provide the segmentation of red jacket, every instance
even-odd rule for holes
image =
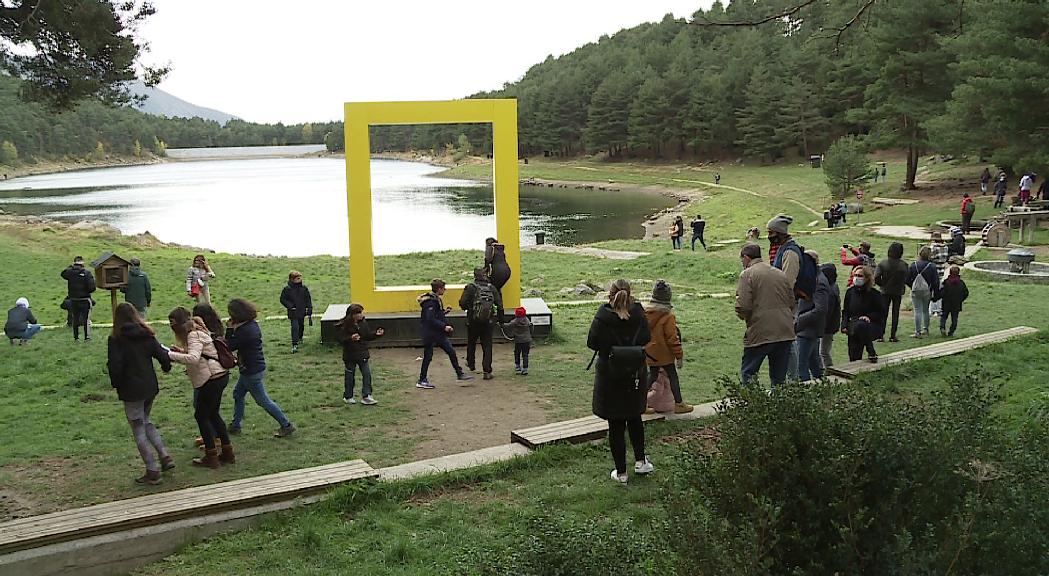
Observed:
[[[968,205],[973,203],[973,197],[967,197],[963,199],[961,204],[960,213],[962,215],[967,215],[967,209]]]

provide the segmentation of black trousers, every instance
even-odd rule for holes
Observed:
[[[476,369],[476,346],[479,340],[482,350],[482,368],[484,373],[491,373],[493,370],[492,366],[493,358],[493,325],[489,322],[469,322],[467,326],[467,337],[466,364],[468,368],[472,370]]]
[[[891,311],[891,324],[890,337],[894,339],[897,335],[897,331],[900,311],[903,296],[902,295],[886,295],[885,298],[887,299],[889,307]]]
[[[641,461],[645,459],[646,454],[645,450],[644,425],[640,417],[628,420],[614,419],[608,420],[609,429],[608,438],[617,473],[622,474],[627,473],[625,432],[629,431],[630,439],[636,461]]]
[[[215,438],[219,438],[222,444],[229,444],[229,438],[226,425],[220,414],[221,403],[224,391],[229,381],[229,372],[221,376],[210,380],[200,387],[196,396],[194,416],[206,449],[215,449]]]
[[[848,352],[850,361],[854,361],[862,359],[863,352],[865,348],[869,357],[876,357],[877,355],[873,342],[876,335],[876,331],[870,323],[858,321],[856,321],[848,336]]]
[[[79,340],[80,327],[83,327],[85,339],[90,339],[90,333],[89,322],[91,307],[91,303],[90,299],[74,299],[70,301],[70,311],[72,315],[72,322],[74,339]]]

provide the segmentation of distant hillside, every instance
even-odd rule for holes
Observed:
[[[195,105],[157,88],[150,88],[138,81],[130,88],[133,94],[146,96],[145,100],[134,107],[140,111],[157,116],[190,118],[197,117],[215,121],[223,125],[230,121],[238,118],[230,114],[216,110]]]

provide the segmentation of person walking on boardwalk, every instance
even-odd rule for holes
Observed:
[[[918,338],[928,334],[930,321],[930,305],[932,301],[939,299],[940,285],[940,278],[936,264],[930,261],[931,249],[927,246],[920,250],[918,260],[910,265],[905,282],[911,290],[912,303],[914,311],[915,329],[913,337]]]
[[[674,399],[674,413],[693,412],[693,406],[685,403],[682,396],[678,371],[683,365],[683,351],[680,332],[671,301],[672,292],[669,284],[664,280],[658,280],[654,285],[650,304],[646,307],[645,312],[651,338],[645,348],[649,387],[655,382],[661,369],[666,372]]]
[[[235,434],[241,431],[245,408],[245,397],[250,393],[256,403],[265,410],[280,426],[273,436],[280,438],[288,437],[297,430],[289,420],[279,405],[268,396],[264,383],[267,368],[263,352],[262,332],[257,322],[257,307],[252,303],[242,298],[235,298],[228,303],[229,318],[225,338],[230,350],[238,353],[239,376],[233,392],[234,408],[233,419],[229,427],[229,432]]]
[[[171,370],[171,362],[168,353],[157,340],[154,332],[139,315],[132,304],[126,302],[118,305],[114,313],[114,325],[108,340],[108,352],[107,367],[111,386],[117,390],[118,398],[123,402],[125,414],[132,431],[137,448],[146,468],[145,475],[135,479],[137,483],[155,485],[161,483],[161,471],[175,468],[175,463],[155,425],[150,420],[150,414],[155,398],[160,391],[153,361],[158,361],[165,374]]]
[[[199,254],[194,257],[192,266],[188,269],[187,273],[186,286],[187,294],[191,297],[198,303],[211,304],[210,290],[209,285],[209,279],[216,276],[204,255]]]
[[[456,379],[460,381],[467,381],[472,380],[474,376],[469,375],[461,368],[455,351],[448,337],[453,333],[454,329],[447,321],[447,314],[451,312],[451,308],[444,306],[442,298],[446,291],[446,284],[441,278],[436,278],[431,281],[431,291],[419,296],[417,300],[420,306],[421,326],[421,333],[424,350],[420,371],[420,375],[416,387],[423,389],[433,389],[434,387],[428,380],[428,370],[433,357],[434,347],[439,347],[446,353],[456,375]]]
[[[220,414],[223,393],[229,381],[229,371],[220,364],[216,347],[209,330],[202,318],[193,316],[183,307],[178,307],[169,314],[169,325],[175,336],[177,344],[167,353],[172,362],[184,364],[191,384],[195,391],[194,414],[205,452],[202,457],[193,459],[192,464],[216,470],[222,464],[235,464],[235,456],[226,425]],[[221,444],[221,456],[215,441]]]
[[[25,344],[37,334],[42,328],[33,314],[30,310],[28,299],[22,297],[17,299],[14,307],[8,310],[7,317],[4,328],[4,333],[9,339],[11,345],[15,344],[16,339],[19,345]]]
[[[747,244],[741,249],[740,258],[743,269],[737,284],[735,306],[736,315],[747,324],[741,367],[741,381],[748,382],[756,377],[764,360],[768,357],[770,379],[773,387],[781,385],[786,381],[791,350],[795,340],[794,325],[794,310],[796,302],[793,284],[781,270],[773,267],[762,260],[760,247],[755,244]]]
[[[834,334],[838,333],[840,325],[841,307],[840,290],[836,283],[837,277],[837,267],[832,263],[824,263],[819,269],[828,282],[828,307],[824,330],[820,340],[820,356],[824,371],[833,365],[832,352]]]
[[[691,247],[692,251],[695,251],[695,242],[698,240],[706,251],[707,247],[704,238],[705,227],[706,223],[702,216],[697,214],[696,216],[690,224],[692,230]]]
[[[942,313],[940,319],[940,335],[947,337],[953,336],[957,327],[959,314],[962,310],[962,305],[969,295],[969,291],[965,283],[961,278],[959,265],[951,265],[947,279],[943,283],[940,293],[942,304]],[[947,319],[949,315],[951,321],[949,331],[947,327]]]
[[[139,258],[131,258],[130,263],[128,285],[120,289],[125,295],[125,301],[131,303],[142,318],[146,318],[152,298],[152,289],[148,275],[141,270],[141,264]]]
[[[850,361],[860,360],[866,349],[870,363],[878,362],[878,356],[873,342],[884,334],[886,307],[881,294],[873,285],[873,275],[870,269],[865,266],[856,266],[852,272],[853,279],[852,286],[846,292],[844,299],[841,318],[841,331],[848,335],[848,352]]]
[[[645,451],[644,423],[641,418],[647,406],[647,383],[644,346],[650,341],[650,334],[643,307],[632,297],[630,282],[620,278],[610,285],[609,301],[599,307],[591,323],[587,338],[587,347],[595,352],[592,364],[596,361],[592,401],[592,413],[608,422],[608,439],[615,467],[611,472],[611,479],[624,484],[628,482],[625,433],[629,433],[635,459],[634,472],[641,475],[651,473],[654,468]]]
[[[343,347],[344,377],[344,385],[343,402],[349,405],[355,404],[354,392],[355,384],[355,373],[359,368],[362,378],[362,397],[361,404],[368,406],[379,403],[373,398],[372,377],[369,361],[370,357],[368,342],[384,336],[384,329],[380,327],[373,330],[365,319],[363,305],[356,303],[349,306],[344,317],[337,325],[337,338]]]
[[[468,370],[476,372],[476,347],[479,340],[482,350],[482,367],[484,380],[491,380],[493,376],[493,332],[496,323],[503,324],[503,308],[501,295],[494,285],[490,283],[483,268],[475,268],[474,273],[474,281],[466,286],[459,300],[459,308],[467,312],[467,333],[466,366]]]
[[[96,283],[91,271],[85,268],[83,256],[76,256],[70,266],[61,272],[61,277],[67,281],[67,297],[72,318],[72,322],[74,341],[79,342],[80,327],[84,328],[84,341],[90,341],[90,314],[93,304],[91,295],[96,289]]]
[[[291,336],[291,353],[297,353],[299,344],[303,338],[307,317],[312,325],[313,304],[309,288],[303,284],[303,278],[301,273],[293,270],[289,274],[289,279],[287,284],[282,290],[280,297],[280,302],[286,309],[290,324]]]
[[[500,292],[512,275],[505,253],[505,246],[495,238],[490,237],[485,240],[486,245],[484,265],[485,273],[489,280]]]
[[[875,284],[881,288],[883,295],[891,309],[891,317],[890,342],[898,342],[897,331],[902,298],[906,290],[906,281],[908,273],[908,264],[902,258],[904,247],[900,242],[893,242],[887,250],[888,258],[878,263],[874,276]]]

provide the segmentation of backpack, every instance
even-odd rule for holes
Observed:
[[[923,298],[927,297],[931,295],[931,288],[923,274],[931,264],[930,262],[926,262],[926,266],[921,269],[917,274],[912,284],[912,294],[917,295]],[[915,268],[917,271],[917,266]]]
[[[221,367],[228,370],[238,365],[238,359],[231,351],[224,337],[214,337],[213,342],[217,357],[215,358],[205,355],[201,355],[210,360],[215,360],[219,363]]]
[[[610,347],[608,353],[609,366],[613,372],[622,373],[635,373],[635,383],[640,379],[640,375],[646,366],[647,355],[644,345],[637,345],[636,343],[643,327],[647,325],[646,319],[641,319],[638,327],[628,343],[624,345],[617,335],[617,344]],[[587,366],[586,371],[591,368],[598,354],[596,349],[590,362]]]
[[[970,216],[974,214],[975,212],[975,203],[971,201],[965,205],[965,214]]]
[[[796,242],[791,241],[779,247],[781,249],[777,252],[773,266],[781,269],[783,254],[788,250],[793,250],[797,252],[799,256],[799,272],[794,287],[795,296],[809,300],[815,292],[817,287],[817,282],[818,266],[815,261],[810,255],[806,254],[804,247],[797,245]]]
[[[477,290],[473,300],[472,313],[472,317],[474,321],[485,322],[489,322],[496,313],[496,303],[495,290],[493,285],[488,282],[483,284],[475,284]]]

